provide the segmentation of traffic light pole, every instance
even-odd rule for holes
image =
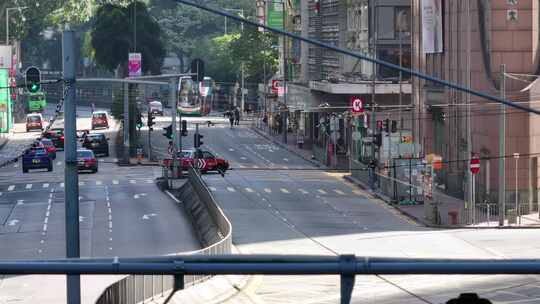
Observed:
[[[76,118],[76,92],[75,88],[76,74],[76,67],[74,43],[74,32],[69,30],[63,31],[62,43],[63,75],[68,87],[64,105],[65,117],[65,211],[66,249],[66,258],[80,258],[79,212],[79,194],[78,183],[77,160]],[[72,304],[79,304],[81,300],[80,285],[80,275],[67,275],[67,303]]]
[[[181,148],[181,145],[176,145],[180,143],[181,138],[177,129],[176,120],[176,116],[178,112],[177,109],[177,100],[176,96],[175,81],[173,77],[169,81],[169,103],[173,105],[171,114],[172,119],[171,123],[173,135],[173,151],[172,155],[173,167],[173,178],[178,177],[178,163],[177,154],[179,148]]]
[[[152,159],[152,153],[151,138],[152,128],[150,125],[148,128],[148,160],[151,161]],[[150,117],[151,113],[149,111],[148,113],[148,117]]]

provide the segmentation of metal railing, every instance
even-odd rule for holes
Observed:
[[[205,280],[209,278],[211,274],[200,274],[196,273],[179,276],[172,276],[159,271],[155,273],[138,273],[138,275],[130,275],[106,288],[105,290],[96,302],[96,304],[133,304],[143,302],[146,300],[164,296],[168,293],[169,299],[178,290]],[[183,253],[187,255],[191,254],[200,256],[230,254],[232,246],[232,225],[216,202],[214,198],[199,174],[193,168],[189,168],[188,173],[188,186],[194,190],[202,204],[204,204],[205,210],[218,228],[218,237],[220,240],[202,249]],[[155,260],[159,261],[164,260],[173,262],[173,258],[163,257],[165,258],[151,258],[145,259],[150,261]]]

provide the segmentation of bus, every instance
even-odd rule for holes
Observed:
[[[205,98],[201,97],[200,86],[193,81],[191,77],[180,77],[178,85],[178,111],[181,115],[188,116],[203,116],[208,115],[210,111],[210,107]]]
[[[209,114],[213,107],[214,94],[213,90],[214,86],[214,82],[211,77],[204,77],[202,82],[200,84],[200,92],[202,107],[203,112],[207,115]]]
[[[46,106],[46,100],[45,93],[43,92],[38,92],[34,93],[28,93],[27,98],[28,113],[29,112],[42,112]]]

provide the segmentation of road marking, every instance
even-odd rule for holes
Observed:
[[[85,182],[81,181],[77,184],[80,186],[84,186],[85,184]]]
[[[360,190],[352,190],[353,193],[357,195],[362,195],[363,197],[364,193]]]
[[[104,162],[106,160],[104,159],[99,159],[99,162]]]
[[[47,216],[44,220],[44,223],[47,224],[48,222],[48,218]]]
[[[286,193],[290,193],[287,189],[283,188],[279,189],[282,191],[280,192]]]
[[[153,183],[153,180],[149,179],[145,181],[150,184]]]
[[[171,193],[167,190],[164,192],[170,197],[177,203],[179,204],[182,202],[177,198]]]
[[[96,181],[96,185],[102,185],[102,181],[98,180]]]
[[[14,168],[18,168],[19,165],[18,164],[14,164]]]
[[[236,151],[232,148],[229,148],[230,153],[231,152],[232,152]]]
[[[49,184],[48,183],[44,183],[42,187],[44,188],[48,188],[49,186]]]
[[[136,180],[130,180],[131,185],[132,184],[136,184]]]
[[[247,159],[246,157],[240,157],[240,159],[244,160],[248,160]]]
[[[64,183],[60,183],[60,187],[64,188],[62,187],[64,187]]]
[[[24,204],[24,200],[20,199],[21,200],[17,200],[17,205],[23,205]]]
[[[13,191],[15,187],[15,185],[11,185],[8,187],[8,191]]]
[[[31,189],[33,185],[31,184],[26,184],[26,188],[25,186],[26,189]]]
[[[309,194],[309,192],[303,189],[299,189],[297,190],[303,194]]]
[[[60,161],[59,161],[57,162],[57,166],[59,166],[63,163]]]
[[[259,166],[255,165],[251,166],[254,168],[259,168]]]
[[[241,164],[237,165],[241,168],[247,168],[243,165]]]
[[[113,221],[109,222],[109,229],[112,229],[112,222]]]
[[[43,227],[43,231],[47,231],[47,224],[44,224]]]
[[[236,190],[232,187],[227,187],[227,190],[231,192],[236,192]]]
[[[269,188],[264,188],[264,191],[267,193],[272,193],[272,190]]]
[[[341,195],[345,195],[346,194],[342,191],[338,189],[334,189],[334,193],[335,191],[336,193]]]
[[[317,191],[322,194],[327,194],[327,192],[321,189],[318,189]]]
[[[2,192],[0,192],[0,197],[2,194]]]
[[[246,191],[250,193],[253,193],[254,191],[254,190],[248,187],[244,189],[246,190]]]
[[[218,190],[214,187],[209,187],[210,190],[214,192]]]
[[[118,180],[114,180],[112,181],[114,185],[118,185],[119,183],[119,181]]]
[[[287,158],[283,158],[284,161],[288,162],[290,160]]]
[[[290,168],[287,166],[283,166],[282,168],[283,170],[287,170]]]

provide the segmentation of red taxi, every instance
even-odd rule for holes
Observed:
[[[181,160],[181,164],[182,170],[187,170],[191,166],[200,168],[203,173],[210,171],[217,171],[221,173],[225,173],[229,168],[229,162],[223,159],[215,157],[213,154],[208,151],[200,150],[197,159],[197,164],[194,164],[197,152],[194,150],[184,150],[178,153],[178,156]],[[163,160],[163,166],[168,167],[172,167],[172,158],[168,158]]]
[[[92,113],[91,126],[92,130],[99,128],[103,128],[108,129],[109,127],[108,120],[108,116],[107,112],[103,111],[97,111]]]

